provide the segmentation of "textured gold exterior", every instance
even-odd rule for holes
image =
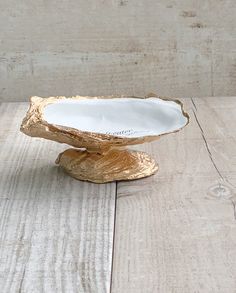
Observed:
[[[155,173],[158,169],[158,167],[154,160],[146,153],[137,151],[119,150],[114,149],[102,154],[94,153],[88,153],[90,152],[74,149],[68,149],[59,155],[56,161],[67,173],[76,179],[98,183],[103,183],[117,180],[129,180],[141,178],[149,176]]]
[[[56,162],[65,169],[68,174],[78,179],[101,183],[117,180],[127,180],[136,179],[148,176],[156,172],[158,168],[155,162],[146,153],[125,150],[121,150],[116,147],[121,147],[130,145],[141,144],[145,142],[150,142],[157,139],[163,135],[179,131],[180,129],[160,135],[139,137],[135,138],[131,137],[120,137],[112,135],[81,131],[77,129],[49,123],[43,119],[43,115],[44,107],[61,99],[68,99],[65,97],[60,96],[46,98],[32,97],[29,110],[22,122],[21,131],[27,135],[34,137],[40,137],[62,143],[68,144],[77,148],[85,148],[85,151],[74,149],[70,149],[59,155]],[[187,122],[185,126],[189,123],[189,115],[183,110],[183,105],[180,101],[157,97],[155,94],[150,94],[145,98],[153,97],[178,103],[181,107],[183,116],[187,117]],[[111,96],[89,97],[76,96],[71,98],[76,100],[85,99],[104,99],[121,98],[124,96]],[[138,97],[128,97],[131,98],[140,98]]]
[[[77,129],[48,123],[43,118],[43,110],[46,105],[53,103],[59,99],[66,99],[66,97],[52,97],[48,98],[32,97],[30,107],[22,123],[21,127],[21,131],[26,134],[30,136],[37,137],[41,137],[47,139],[53,140],[61,143],[65,143],[78,148],[85,148],[88,150],[93,150],[97,152],[101,152],[105,149],[112,147],[121,146],[140,144],[145,142],[149,142],[155,140],[159,137],[168,133],[163,134],[154,136],[147,136],[134,138],[124,137],[120,137],[112,135],[89,132],[81,131]],[[98,97],[86,97],[76,96],[71,98],[76,100],[81,99],[96,99],[119,98],[123,96],[116,96]],[[187,125],[189,121],[189,117],[187,113],[184,112],[182,103],[177,100],[172,100],[181,105],[183,115],[187,118]],[[162,99],[169,100],[164,98],[156,97]],[[176,132],[180,130],[179,129],[172,132]],[[154,97],[154,93],[150,96]],[[129,97],[132,98],[138,98],[136,97]]]

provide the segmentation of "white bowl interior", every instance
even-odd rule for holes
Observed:
[[[54,103],[48,105],[44,108],[43,119],[49,123],[74,128],[83,131],[113,135],[121,137],[139,137],[153,135],[158,135],[174,131],[179,129],[186,125],[187,119],[183,114],[180,105],[172,101],[165,101],[161,99],[155,98],[142,99],[134,98],[104,99],[83,99],[77,100],[68,98],[59,100]]]

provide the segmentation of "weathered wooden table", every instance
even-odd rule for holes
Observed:
[[[153,293],[157,292],[166,293],[216,292],[227,293],[236,292],[236,104],[236,97],[223,98],[183,99],[185,106],[191,117],[190,125],[181,132],[164,137],[153,143],[137,147],[153,155],[159,163],[160,169],[156,175],[142,180],[98,185],[74,180],[53,164],[57,154],[68,147],[63,145],[37,138],[29,138],[19,132],[20,123],[28,107],[28,103],[2,103],[0,109],[0,159],[1,165],[0,190],[0,293],[25,292],[29,293],[40,292],[73,292]]]

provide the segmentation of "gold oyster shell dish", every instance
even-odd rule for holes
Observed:
[[[183,104],[179,101],[162,98],[152,94],[145,98],[134,97],[116,96],[85,97],[81,96],[69,97],[52,97],[46,98],[32,97],[29,110],[22,122],[21,131],[27,135],[34,137],[39,137],[74,146],[59,155],[56,161],[69,175],[77,179],[98,183],[102,183],[120,180],[129,180],[141,178],[149,176],[153,174],[158,170],[158,166],[154,160],[147,154],[143,152],[126,149],[125,146],[134,145],[152,141],[157,139],[161,136],[167,134],[177,132],[189,123],[189,117],[183,108]]]

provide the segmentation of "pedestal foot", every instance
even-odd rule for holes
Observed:
[[[152,175],[158,170],[158,167],[154,160],[147,154],[143,152],[137,151],[112,149],[105,153],[100,154],[96,153],[92,153],[77,149],[68,149],[59,155],[56,161],[69,175],[77,179],[97,183],[102,183],[123,180],[131,180],[146,177]]]

